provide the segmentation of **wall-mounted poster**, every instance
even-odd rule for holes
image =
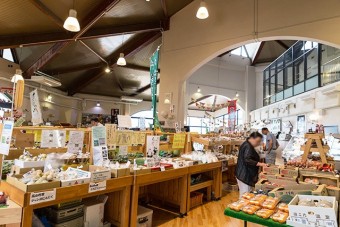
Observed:
[[[275,134],[281,131],[281,119],[274,119],[272,120],[271,121],[271,125],[270,129],[271,127],[271,132]]]
[[[118,125],[118,121],[119,109],[111,109],[111,123],[114,124]]]
[[[301,115],[297,116],[297,133],[300,134],[304,134],[306,131],[306,121],[305,117],[307,116],[304,115]]]

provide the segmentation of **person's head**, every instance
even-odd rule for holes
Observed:
[[[261,145],[262,139],[263,137],[261,133],[257,132],[252,132],[254,133],[251,133],[247,140],[248,140],[248,141],[253,147],[257,147],[257,146]]]
[[[97,126],[99,122],[98,118],[92,118],[91,121],[91,125],[93,126]]]
[[[264,127],[265,128],[262,128],[261,132],[262,130],[262,134],[267,135],[269,132],[268,128]]]

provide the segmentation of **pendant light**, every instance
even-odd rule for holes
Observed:
[[[117,61],[117,65],[122,66],[126,66],[126,61],[124,55],[124,53],[120,53],[120,55]],[[124,35],[123,33],[122,42],[122,48],[124,44]]]
[[[65,21],[63,27],[67,30],[73,32],[78,32],[80,31],[80,27],[79,23],[77,19],[77,12],[74,8],[75,3],[74,0],[73,3],[73,9],[70,9],[69,12],[69,16]]]
[[[117,61],[117,65],[122,66],[126,66],[126,61],[124,55],[124,53],[120,53],[120,56]]]
[[[107,66],[104,71],[107,73],[110,73],[111,71],[109,67],[110,66]]]
[[[205,0],[202,0],[200,4],[200,6],[196,14],[196,17],[199,19],[205,19],[209,17],[208,8],[207,10],[206,3],[203,1]]]

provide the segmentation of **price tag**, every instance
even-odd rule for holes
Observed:
[[[88,192],[90,193],[100,191],[102,191],[106,189],[106,180],[104,181],[94,183],[96,182],[90,182],[89,184],[89,188]]]
[[[40,192],[32,192],[30,196],[30,205],[46,202],[55,200],[56,198],[56,189],[53,190]]]
[[[164,166],[160,166],[160,170],[163,171],[165,171],[165,167]]]

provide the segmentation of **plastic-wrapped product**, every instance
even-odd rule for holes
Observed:
[[[283,203],[279,203],[277,207],[280,211],[287,212],[288,213],[289,212],[288,205],[289,204]]]
[[[272,210],[276,207],[280,200],[279,198],[275,197],[269,197],[263,202],[262,206],[263,208],[272,209]]]
[[[275,221],[281,223],[285,223],[289,215],[288,213],[280,211],[279,211],[275,213],[270,217]]]
[[[253,214],[258,210],[260,209],[260,206],[252,205],[249,204],[249,205],[244,206],[241,210],[246,213],[249,214]]]
[[[255,195],[255,194],[247,192],[243,194],[242,197],[242,198],[250,200],[251,199],[256,196]]]
[[[261,194],[256,195],[254,198],[253,197],[250,201],[250,204],[258,206],[261,206],[263,202],[267,199],[268,196]]]
[[[257,211],[256,212],[255,214],[260,217],[266,219],[267,219],[275,212],[274,210],[266,209],[261,209]]]
[[[233,210],[238,211],[242,210],[240,209],[249,204],[249,200],[243,199],[241,199],[237,201],[230,204],[229,205],[228,207]]]

